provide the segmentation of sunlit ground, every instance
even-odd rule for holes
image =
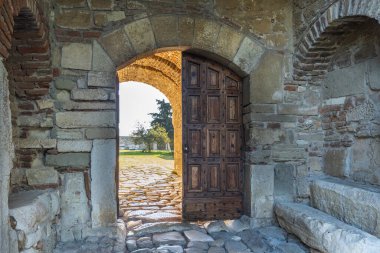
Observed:
[[[120,184],[119,190],[120,208],[124,214],[124,219],[127,223],[129,228],[145,223],[164,221],[181,221],[181,196],[182,192],[181,185],[181,178],[173,172],[174,164],[173,153],[165,151],[148,152],[134,151],[127,151],[121,150],[119,154]]]

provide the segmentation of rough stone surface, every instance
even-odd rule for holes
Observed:
[[[115,65],[119,65],[124,64],[127,59],[131,58],[134,54],[134,52],[131,43],[128,38],[123,28],[114,31],[101,38],[100,42],[103,46],[104,49],[115,64]],[[117,41],[120,43],[115,43],[115,41]]]
[[[51,166],[58,166],[56,167],[63,166],[86,167],[90,166],[90,157],[89,153],[61,153],[63,154],[51,155],[47,155],[46,158],[46,165]]]
[[[258,63],[261,57],[264,52],[263,48],[256,42],[251,39],[247,37],[245,37],[242,42],[238,51],[235,56],[233,60],[233,63],[240,67],[245,73],[250,73]]]
[[[92,220],[92,224],[96,227],[114,223],[116,220],[116,188],[114,179],[116,167],[116,142],[113,138],[108,140],[93,140],[93,148],[91,154],[91,198],[92,210],[91,214]]]
[[[33,186],[46,185],[57,185],[59,182],[58,172],[52,167],[44,167],[40,168],[34,168],[26,170],[26,177],[28,181],[28,184]]]
[[[195,20],[194,29],[194,40],[193,42],[194,46],[207,50],[207,49],[211,49],[215,45],[220,29],[220,25],[217,23],[211,20],[203,19],[197,19]]]
[[[57,15],[56,20],[56,24],[61,27],[63,28],[78,29],[86,29],[91,27],[91,14],[89,11],[79,10],[65,10],[63,11]]]
[[[188,240],[192,242],[210,242],[214,241],[214,239],[206,234],[195,230],[188,230],[190,231],[185,231],[184,234],[187,239]]]
[[[128,24],[124,27],[125,31],[127,34],[133,46],[133,47],[136,51],[136,53],[143,53],[147,51],[151,50],[155,48],[155,40],[154,36],[150,22],[148,18],[146,18]]]
[[[156,16],[158,17],[153,17],[151,18],[151,22],[155,37],[156,41],[158,47],[164,47],[177,45],[178,43],[177,38],[178,40],[178,17],[174,16]]]
[[[92,148],[92,141],[84,140],[59,140],[57,146],[58,153],[59,152],[90,152]]]
[[[104,50],[97,41],[93,41],[93,53],[92,66],[92,70],[97,71],[115,72],[115,67],[113,62],[110,57]]]
[[[273,103],[278,102],[282,100],[282,79],[284,68],[284,62],[283,55],[278,54],[274,53],[266,53],[263,57],[258,67],[251,76],[251,95],[254,103]],[[261,92],[255,92],[259,90]]]
[[[247,204],[246,202],[247,213],[251,218],[258,219],[268,219],[270,220],[273,215],[273,207],[274,199],[273,195],[274,191],[274,169],[272,165],[253,165],[246,169],[247,173],[245,178],[246,182],[246,186],[250,188],[245,190],[251,194],[246,198]]]
[[[305,205],[292,203],[276,203],[275,210],[279,224],[289,232],[294,234],[300,238],[304,243],[311,247],[319,250],[323,252],[345,252],[360,253],[364,252],[373,253],[377,252],[380,247],[380,239],[354,227],[348,225],[320,211]]]
[[[71,92],[71,97],[73,100],[92,101],[101,101],[108,100],[109,96],[107,91],[102,89],[73,89]]]
[[[82,173],[68,173],[63,176],[63,188],[61,200],[61,229],[60,240],[64,242],[66,241],[81,240],[81,233],[76,233],[81,231],[86,225],[86,224],[90,219],[90,215],[87,197],[85,187],[84,177]]]
[[[70,128],[91,127],[111,127],[115,126],[115,112],[60,112],[56,114],[56,123],[58,127],[65,128]]]
[[[115,72],[94,71],[90,71],[88,74],[88,86],[91,87],[104,87],[115,88],[116,84],[116,79]]]
[[[355,226],[365,231],[378,237],[380,237],[380,189],[373,187],[335,179],[327,179],[323,180],[316,180],[311,185],[311,202],[314,207],[331,215],[347,223]]]
[[[90,70],[92,66],[92,45],[90,44],[76,43],[73,43],[63,46],[62,51],[62,58],[61,63],[62,67],[66,68],[75,69],[86,70]]]
[[[90,128],[86,130],[85,134],[87,139],[112,139],[116,138],[116,130],[112,128]]]
[[[173,244],[185,245],[186,243],[186,241],[184,237],[178,232],[165,232],[167,233],[155,234],[153,236],[153,241],[154,245]]]

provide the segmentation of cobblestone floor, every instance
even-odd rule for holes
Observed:
[[[121,225],[116,235],[103,233],[101,237],[90,237],[83,241],[60,243],[53,253],[88,253],[92,252],[107,253],[310,253],[311,251],[296,238],[280,228],[275,226],[253,229],[249,227],[247,217],[236,220],[216,221],[193,223],[181,222],[181,180],[177,175],[172,173],[173,161],[156,158],[120,156],[120,208],[124,214],[123,219],[126,225],[120,219]]]
[[[178,175],[173,173],[174,164],[173,160],[166,160],[160,157],[142,156],[120,156],[119,163],[120,174],[119,195],[121,213],[123,214],[123,219],[126,223],[128,229],[146,223],[158,222],[181,221],[181,215],[182,205],[181,198],[182,192],[181,183],[181,179]]]

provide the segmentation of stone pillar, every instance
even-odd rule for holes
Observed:
[[[92,223],[93,227],[104,227],[116,222],[117,214],[116,191],[115,179],[116,159],[116,139],[100,140],[94,140],[91,155],[91,183]]]
[[[245,212],[250,218],[251,227],[257,227],[266,226],[272,224],[273,220],[273,211],[274,199],[273,195],[274,191],[274,165],[251,165],[245,167],[245,197],[244,195]]]
[[[14,152],[11,138],[12,134],[11,115],[10,111],[9,92],[8,82],[7,77],[7,73],[2,62],[2,60],[0,57],[0,144],[1,142],[0,151],[0,198],[1,202],[0,209],[0,251],[5,253],[9,252],[9,222],[8,223],[9,215],[8,201],[9,189],[10,171],[12,167],[12,160]]]

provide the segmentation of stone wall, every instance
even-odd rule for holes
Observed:
[[[324,102],[321,109],[322,125],[325,132],[325,138],[324,171],[330,175],[340,177],[347,177],[355,180],[380,185],[379,157],[380,151],[380,81],[378,72],[380,67],[379,37],[376,35],[379,33],[380,27],[376,21],[369,21],[361,25],[357,32],[348,38],[347,43],[339,48],[330,63],[329,70],[323,84],[323,92]]]

